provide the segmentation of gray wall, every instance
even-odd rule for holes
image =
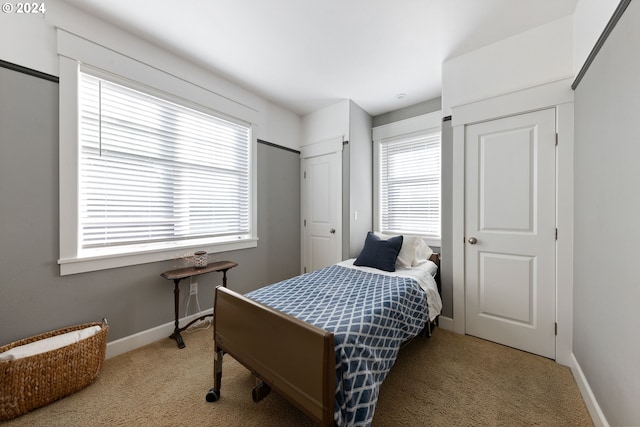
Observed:
[[[640,425],[640,313],[640,280],[638,270],[640,226],[640,170],[638,166],[640,152],[640,2],[632,2],[607,40],[575,92],[575,126],[574,319],[573,352],[610,425],[623,426]]]
[[[372,230],[373,224],[373,157],[371,116],[354,103],[350,101],[350,131],[349,152],[350,156],[349,185],[349,205],[345,210],[348,220],[342,224],[349,224],[349,258],[354,258],[358,256],[363,247],[367,232]],[[355,212],[359,214],[355,219]],[[345,258],[346,252],[342,252]]]
[[[372,127],[375,127],[391,123],[410,118],[440,110],[442,107],[441,98],[439,97],[427,101],[382,114],[373,117],[372,123]]]
[[[182,266],[182,260],[160,262],[60,277],[57,261],[59,255],[58,148],[58,84],[0,67],[0,270],[2,274],[0,285],[0,345],[42,332],[69,325],[109,318],[110,327],[109,342],[173,321],[173,284],[159,276],[163,271]],[[298,274],[300,262],[300,214],[299,153],[259,143],[257,152],[258,172],[258,248],[215,254],[214,260],[231,259],[240,265],[228,273],[230,288],[243,292]],[[211,274],[198,279],[200,305],[203,310],[211,307],[214,285],[221,282],[220,274]],[[189,284],[181,283],[183,295]]]
[[[367,232],[373,229],[373,172],[371,130],[371,116],[360,107],[352,101],[349,101],[349,142],[343,146],[342,157],[342,259],[356,258],[359,254],[363,247]],[[355,219],[355,211],[359,216]]]
[[[442,315],[453,319],[453,291],[452,238],[452,219],[453,215],[452,202],[453,177],[452,173],[453,157],[453,130],[450,119],[442,122],[441,151],[441,246],[440,250],[441,256],[441,273],[442,297],[443,306]]]

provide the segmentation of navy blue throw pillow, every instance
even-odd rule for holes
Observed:
[[[403,240],[403,235],[393,237],[387,240],[383,240],[372,232],[368,232],[363,249],[355,261],[353,265],[371,267],[385,271],[393,272],[395,269],[396,260],[402,246]]]

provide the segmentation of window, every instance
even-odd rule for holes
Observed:
[[[60,133],[59,146],[59,208],[60,274],[65,275],[168,260],[181,260],[200,250],[215,253],[257,247],[256,132],[261,116],[256,99],[178,58],[155,54],[137,43],[118,45],[128,54],[57,28],[57,46],[60,77],[59,92]]]
[[[220,240],[245,238],[250,235],[249,184],[250,175],[249,160],[251,128],[247,124],[236,123],[85,73],[80,73],[80,131],[79,215],[81,252],[128,251],[142,245],[146,248],[165,242],[177,242],[207,238]]]
[[[83,66],[76,69],[74,126],[61,125],[61,275],[184,257],[199,249],[218,252],[256,246],[254,133],[252,124],[222,114],[170,94],[135,83],[129,80]],[[76,168],[68,167],[75,162]]]
[[[425,237],[430,244],[440,246],[440,152],[441,132],[440,127],[427,127],[435,124],[428,121],[424,115],[415,119],[374,129],[376,172],[375,192],[376,200],[376,229],[385,233],[419,235]],[[431,117],[432,122],[439,117],[439,113]]]

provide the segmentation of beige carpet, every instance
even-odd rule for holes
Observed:
[[[438,328],[431,339],[416,339],[402,350],[396,364],[382,386],[372,426],[593,426],[591,420],[569,369],[550,360],[467,336],[462,336]],[[205,394],[212,385],[212,330],[208,329],[184,335],[186,348],[179,350],[173,340],[167,339],[106,361],[105,367],[97,381],[80,392],[3,424],[9,426],[313,426],[308,418],[274,392],[258,404],[252,402],[250,393],[255,381],[248,371],[227,355],[224,359],[221,399],[214,403],[205,402]]]

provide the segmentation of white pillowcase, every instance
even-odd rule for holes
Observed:
[[[424,241],[420,236],[403,235],[403,243],[397,258],[396,263],[396,267],[413,267],[418,266],[426,262],[434,252]],[[387,239],[397,236],[395,235],[389,235],[378,232],[373,233],[382,239],[389,240]]]
[[[412,263],[412,266],[418,266],[428,261],[433,253],[433,250],[426,244],[422,238],[418,237],[417,239],[415,251],[415,257]]]

